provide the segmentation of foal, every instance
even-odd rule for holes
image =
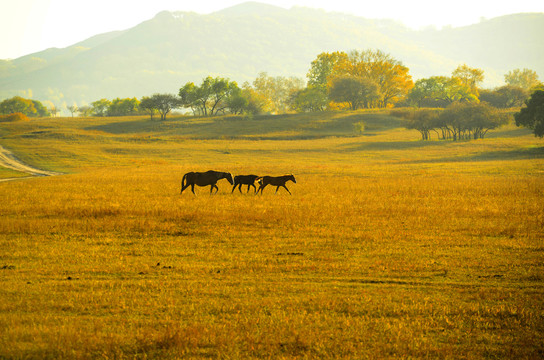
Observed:
[[[234,177],[234,185],[232,189],[231,194],[238,186],[240,193],[242,193],[241,189],[242,185],[247,185],[247,191],[248,193],[252,185],[255,190],[256,193],[257,189],[254,183],[257,178],[259,178],[259,176],[255,175],[238,175]]]
[[[269,176],[259,177],[258,181],[260,185],[259,190],[258,188],[257,193],[260,191],[262,195],[264,188],[268,185],[272,185],[277,187],[275,192],[276,194],[280,187],[286,188],[285,189],[289,192],[287,193],[291,194],[289,190],[286,186],[286,182],[290,180],[296,183],[295,177],[291,174],[292,175],[287,175],[276,177]]]

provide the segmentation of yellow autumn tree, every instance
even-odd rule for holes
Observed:
[[[399,61],[394,59],[391,55],[385,53],[380,50],[375,51],[371,50],[361,51],[353,50],[348,56],[339,58],[333,71],[334,76],[343,75],[349,75],[371,80],[378,85],[379,96],[375,103],[376,107],[386,107],[397,102],[408,94],[410,90],[414,85],[408,68]]]

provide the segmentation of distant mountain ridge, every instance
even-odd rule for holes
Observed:
[[[516,68],[530,68],[544,78],[544,44],[540,36],[544,31],[544,13],[515,14],[483,21],[478,24],[456,28],[413,30],[391,20],[376,20],[302,7],[287,9],[254,2],[249,2],[206,15],[187,12],[161,12],[154,17],[130,29],[100,34],[63,49],[49,49],[12,60],[0,60],[0,100],[15,95],[21,95],[44,101],[50,101],[59,107],[64,103],[82,105],[102,98],[139,97],[159,92],[177,93],[180,87],[190,80],[198,83],[207,75],[227,77],[240,83],[252,81],[262,70],[272,75],[305,77],[313,60],[323,51],[378,49],[385,51],[409,67],[414,80],[435,75],[449,75],[460,63],[485,70],[486,86],[501,85],[505,73]]]

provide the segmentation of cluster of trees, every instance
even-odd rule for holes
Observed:
[[[444,109],[431,108],[421,109],[412,108],[392,111],[392,115],[403,118],[405,127],[409,129],[414,129],[419,131],[423,140],[431,140],[431,132],[435,132],[439,139],[451,139],[455,141],[465,139],[479,139],[484,138],[488,131],[496,128],[509,122],[509,114],[484,103],[456,102]]]
[[[30,99],[26,99],[19,96],[15,96],[11,98],[3,100],[0,104],[0,114],[6,115],[10,114],[19,113],[23,114],[29,117],[42,117],[51,116],[51,114],[45,106],[39,101]]]
[[[263,72],[251,84],[247,82],[241,86],[227,78],[207,76],[199,85],[189,82],[182,86],[177,94],[157,94],[139,99],[134,98],[100,99],[87,106],[66,106],[72,114],[79,113],[85,116],[123,116],[143,114],[158,115],[162,121],[173,109],[186,108],[196,115],[211,116],[228,113],[235,114],[283,113],[294,111],[299,112],[312,112],[330,109],[348,109],[400,107],[407,107],[415,110],[399,112],[406,122],[406,126],[420,131],[423,139],[428,139],[433,131],[445,138],[457,139],[483,137],[489,129],[493,129],[505,121],[501,112],[496,110],[523,106],[535,91],[544,89],[535,72],[528,69],[516,69],[505,74],[506,85],[495,89],[484,89],[480,87],[484,79],[484,70],[462,65],[453,71],[450,76],[434,76],[418,80],[414,83],[407,67],[390,55],[378,50],[354,51],[348,52],[322,52],[312,62],[306,80],[294,77],[273,77]],[[0,114],[18,112],[31,116],[54,116],[59,111],[53,106],[48,110],[38,101],[16,97],[0,102]]]

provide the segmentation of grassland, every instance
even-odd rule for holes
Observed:
[[[460,359],[493,358],[540,359],[544,354],[544,143],[524,130],[509,126],[492,132],[487,139],[461,142],[419,141],[418,133],[399,128],[397,120],[382,113],[360,112],[247,118],[174,118],[162,123],[143,118],[47,119],[0,124],[0,143],[29,164],[66,175],[0,182],[0,358],[225,358],[427,358]],[[218,194],[210,197],[208,188],[197,188],[197,195],[179,193],[182,173],[210,169],[239,173],[274,174],[294,173],[298,183],[288,185],[293,195],[267,188],[262,196],[234,193],[223,179]],[[365,123],[363,134],[357,133],[361,122]]]

